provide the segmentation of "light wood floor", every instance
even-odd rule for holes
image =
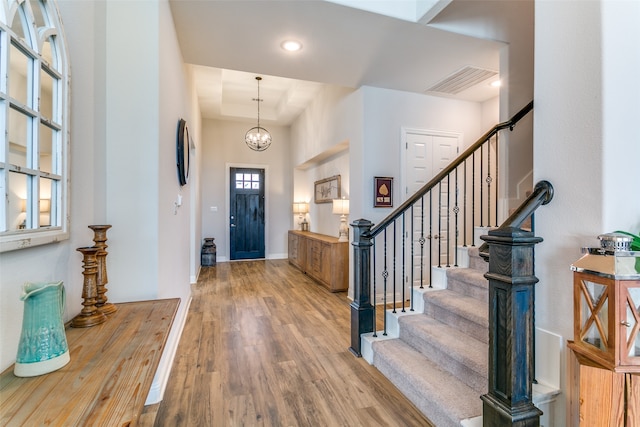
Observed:
[[[163,401],[159,404],[146,407],[140,421],[142,427],[157,426],[430,426],[429,422],[373,366],[349,353],[350,303],[345,292],[333,294],[289,265],[287,260],[270,260],[226,263],[204,268],[193,290],[193,299]]]

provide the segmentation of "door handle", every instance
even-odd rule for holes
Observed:
[[[236,227],[236,225],[234,224],[230,224],[230,227]]]

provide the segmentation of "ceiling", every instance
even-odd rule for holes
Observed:
[[[325,84],[357,89],[363,85],[419,93],[428,93],[430,87],[463,68],[470,67],[498,72],[499,66],[499,51],[505,43],[471,37],[403,20],[319,0],[170,0],[170,5],[184,62],[192,64],[196,88],[203,117],[230,120],[256,121],[257,76],[261,76],[260,89],[260,120],[266,124],[289,125],[303,110]],[[438,94],[444,96],[475,101],[482,101],[498,95],[498,89],[488,86],[495,76],[457,94]],[[287,38],[302,42],[303,49],[293,53],[284,51],[279,45]]]

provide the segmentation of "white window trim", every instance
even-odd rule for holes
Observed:
[[[59,211],[60,219],[60,225],[35,229],[17,230],[10,230],[0,234],[0,253],[58,242],[69,238],[70,220],[70,182],[69,178],[70,130],[70,73],[67,44],[57,5],[54,0],[47,0],[46,4],[50,10],[51,25],[56,29],[57,45],[61,62],[60,71],[62,78],[61,88],[63,92],[61,96],[61,157],[60,190],[61,194]],[[12,31],[9,27],[23,0],[0,1],[0,52],[7,52],[10,41],[9,35]],[[50,31],[41,29],[36,32],[40,44],[51,35]],[[0,71],[3,76],[7,75],[8,64],[4,56],[0,61]],[[0,115],[0,129],[5,130],[7,125],[8,111],[5,115]],[[6,140],[7,132],[2,132],[1,136],[4,140],[0,146],[4,150],[8,144]],[[0,162],[0,166],[8,171],[6,165]],[[3,198],[3,203],[7,203],[7,194]]]

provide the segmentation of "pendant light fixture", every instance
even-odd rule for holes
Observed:
[[[261,103],[259,85],[262,78],[257,75],[256,79],[258,83],[258,97],[253,99],[253,100],[258,102],[257,126],[248,130],[245,136],[245,142],[253,151],[264,151],[271,145],[272,137],[268,131],[260,126],[260,101]]]

